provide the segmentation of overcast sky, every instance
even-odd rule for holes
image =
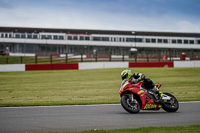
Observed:
[[[116,30],[147,31],[158,31],[181,32],[196,32],[200,33],[200,0],[0,0],[0,26],[34,27],[57,28],[84,29]]]

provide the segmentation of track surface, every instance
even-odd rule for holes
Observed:
[[[72,106],[68,106],[38,107],[22,107],[0,108],[0,133],[21,133],[58,131],[75,131],[99,129],[109,129],[132,128],[142,127],[157,126],[167,126],[190,125],[200,125],[200,102],[188,102],[186,103],[180,103],[180,109],[175,113],[168,113],[162,110],[158,111],[142,111],[138,114],[130,114],[125,111],[120,105],[94,105]]]

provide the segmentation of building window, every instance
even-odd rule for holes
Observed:
[[[109,37],[102,37],[102,41],[109,41]]]
[[[54,35],[53,38],[54,40],[58,40],[58,36],[56,35]]]
[[[136,42],[142,42],[142,38],[136,38]]]
[[[84,40],[84,37],[82,36],[81,35],[79,39],[81,40]]]
[[[68,40],[72,40],[72,36],[68,36]]]
[[[43,35],[42,34],[41,39],[46,39],[46,35]]]
[[[78,40],[78,37],[77,36],[73,36],[73,40]]]
[[[93,37],[93,41],[101,41],[101,38],[99,37]]]
[[[59,40],[64,40],[64,36],[59,36]]]
[[[158,43],[162,43],[162,39],[158,39],[158,41],[157,39]]]
[[[184,40],[184,44],[188,44],[188,40]]]
[[[194,44],[194,40],[190,40],[189,42],[190,44]]]
[[[156,43],[156,39],[151,39],[152,44],[153,43]]]
[[[150,43],[150,39],[148,37],[146,40],[146,43]]]
[[[163,39],[164,44],[165,43],[168,43],[168,40],[167,39]]]
[[[2,32],[1,34],[1,38],[4,38],[4,34]]]
[[[20,38],[20,34],[15,34],[15,38]]]
[[[173,39],[172,42],[174,44],[178,41]]]
[[[47,35],[47,39],[52,39],[52,36],[51,35]]]
[[[12,38],[12,34],[9,34],[9,38]]]
[[[39,37],[37,35],[33,35],[33,39],[37,39]]]
[[[178,40],[178,43],[181,44],[182,44],[182,40]]]
[[[25,34],[21,34],[21,38],[26,38],[26,35]]]
[[[85,37],[85,40],[90,40],[90,37]]]
[[[8,34],[5,34],[5,38],[8,38]]]
[[[32,38],[32,34],[29,34],[28,33],[27,38]]]
[[[200,40],[198,40],[197,43],[200,44]]]
[[[126,42],[135,42],[135,38],[126,38]]]

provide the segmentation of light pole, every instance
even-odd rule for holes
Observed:
[[[136,32],[132,31],[132,33],[134,36],[134,42],[135,44],[133,52],[134,50],[135,52],[135,62],[137,62],[137,55],[136,42]],[[132,51],[132,50],[131,49],[131,51]]]
[[[134,47],[136,47],[136,33],[134,31],[130,32],[134,35],[134,39],[135,45]]]
[[[48,55],[47,42],[47,38],[48,40],[47,36],[45,36],[46,44],[46,55]]]

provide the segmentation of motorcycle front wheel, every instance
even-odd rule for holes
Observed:
[[[164,102],[162,105],[163,110],[167,111],[168,112],[176,112],[178,110],[179,106],[178,100],[171,94],[169,93],[162,93],[169,96],[173,98],[171,100],[170,102]]]
[[[121,99],[121,104],[122,106],[127,112],[132,113],[138,113],[140,110],[140,105],[137,99],[134,98],[134,101],[131,101],[130,97],[131,99],[131,94],[126,94],[122,96]]]

